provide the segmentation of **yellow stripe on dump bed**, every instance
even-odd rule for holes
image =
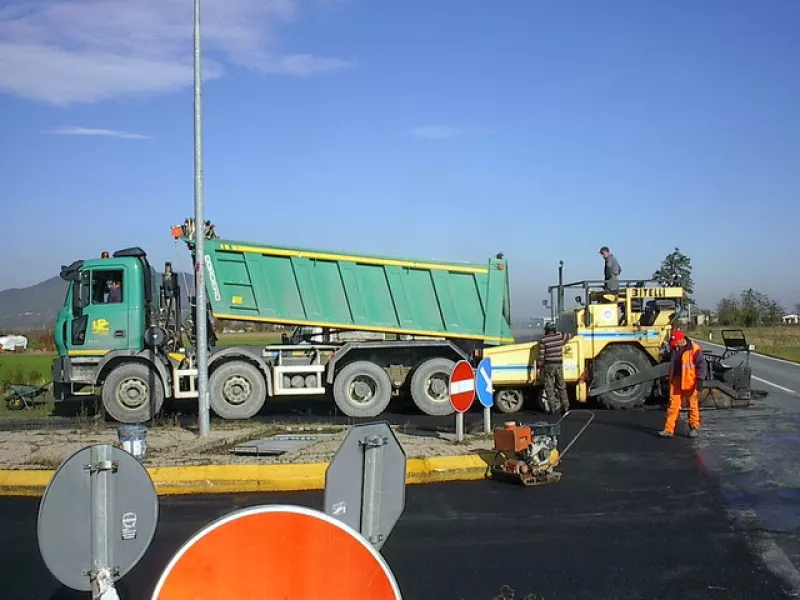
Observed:
[[[346,325],[321,322],[303,321],[298,321],[282,319],[266,318],[214,313],[214,318],[221,319],[244,321],[273,323],[275,324],[296,325],[358,331],[369,331],[442,338],[452,338],[491,341],[501,343],[513,343],[516,339],[502,337],[469,335],[453,333],[446,333],[371,326],[363,326],[350,324]]]
[[[74,356],[101,356],[106,354],[110,351],[106,350],[69,350],[67,355]]]
[[[408,261],[350,255],[269,248],[224,244],[219,244],[219,250],[248,253],[256,253],[266,255],[283,256],[335,261],[339,260],[356,262],[366,264],[393,266],[467,273],[486,274],[490,271],[485,267],[462,266]]]

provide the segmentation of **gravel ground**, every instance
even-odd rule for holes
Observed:
[[[279,464],[325,462],[331,460],[347,433],[347,428],[326,423],[309,423],[301,425],[268,424],[243,422],[212,427],[209,439],[200,439],[195,430],[172,425],[164,425],[147,430],[147,455],[142,463],[149,467],[219,464]],[[48,429],[29,429],[0,432],[0,469],[55,469],[67,458],[85,446],[100,443],[118,444],[117,428],[100,425],[59,432]],[[483,435],[467,435],[462,443],[456,443],[454,433],[431,431],[400,426],[393,429],[408,458],[419,458],[491,451],[493,442],[490,437]],[[299,434],[329,433],[334,435],[315,442],[308,446],[279,456],[236,456],[231,451],[235,445],[277,434]]]

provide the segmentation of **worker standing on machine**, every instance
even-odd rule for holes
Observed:
[[[669,384],[671,390],[664,429],[658,434],[663,437],[673,437],[676,424],[684,397],[688,400],[689,408],[688,422],[689,426],[689,437],[697,437],[697,430],[701,427],[699,405],[699,390],[702,386],[702,381],[706,376],[706,363],[700,346],[695,341],[688,339],[682,331],[675,331],[669,339],[670,355]]]
[[[621,267],[616,257],[612,254],[607,246],[603,246],[600,250],[600,255],[603,256],[605,262],[604,271],[604,285],[605,291],[614,293],[615,295],[619,290],[619,276],[621,273]]]
[[[539,342],[539,358],[544,378],[544,386],[548,402],[552,402],[552,412],[556,412],[559,402],[565,414],[570,408],[563,371],[563,344],[573,336],[557,331],[554,323],[546,323],[544,330],[545,335]]]

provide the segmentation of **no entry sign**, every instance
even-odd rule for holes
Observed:
[[[457,413],[463,413],[469,410],[475,398],[475,373],[470,364],[463,360],[456,363],[450,376],[449,389],[450,400],[452,406]]]
[[[271,599],[354,598],[361,600],[401,600],[400,590],[392,573],[382,556],[356,531],[326,514],[307,508],[288,505],[266,505],[241,510],[221,518],[202,529],[180,548],[159,579],[151,600]]]

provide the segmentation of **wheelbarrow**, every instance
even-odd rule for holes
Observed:
[[[5,399],[7,408],[11,410],[33,409],[38,404],[44,404],[46,401],[42,396],[46,393],[51,382],[48,382],[41,386],[21,385],[7,385],[6,390],[8,394]]]

